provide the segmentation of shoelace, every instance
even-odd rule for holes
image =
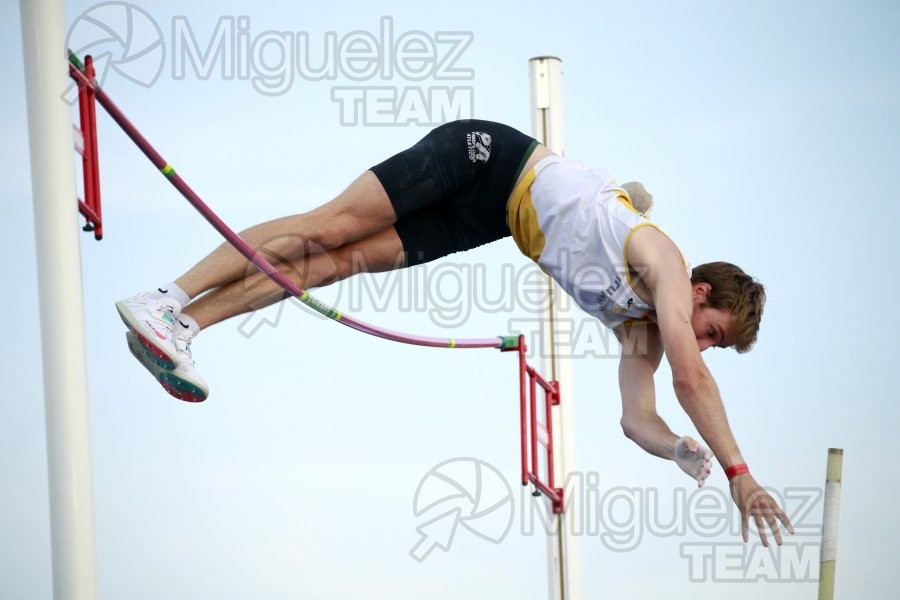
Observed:
[[[182,363],[186,362],[191,366],[195,365],[190,348],[191,337],[186,338],[176,334],[174,341],[175,343],[176,350],[180,358]]]

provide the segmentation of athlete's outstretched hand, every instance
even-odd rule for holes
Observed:
[[[710,450],[701,445],[691,437],[686,436],[679,439],[675,445],[675,461],[681,469],[698,482],[698,487],[702,487],[706,479],[711,473],[713,454]]]
[[[742,534],[744,542],[749,541],[749,520],[752,515],[758,531],[760,538],[764,546],[768,547],[768,538],[765,531],[765,525],[767,524],[775,538],[777,544],[782,546],[782,535],[778,523],[779,521],[791,534],[795,533],[793,527],[786,515],[771,496],[755,481],[748,472],[734,477],[730,482],[731,496],[741,512]]]

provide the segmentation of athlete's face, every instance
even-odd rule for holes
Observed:
[[[728,348],[734,344],[731,332],[733,317],[727,310],[712,308],[705,303],[711,287],[707,284],[698,284],[693,287],[693,297],[694,307],[691,321],[700,352],[712,347]]]

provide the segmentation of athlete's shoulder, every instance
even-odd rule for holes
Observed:
[[[664,271],[680,272],[690,276],[690,267],[689,263],[675,242],[652,222],[645,220],[630,231],[626,245],[627,262],[630,268],[641,268],[646,269],[648,273],[660,274],[659,266]]]

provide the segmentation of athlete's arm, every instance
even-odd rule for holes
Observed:
[[[671,459],[674,455],[674,447],[678,437],[669,428],[656,411],[655,388],[653,376],[660,363],[663,352],[658,329],[654,324],[644,324],[624,325],[615,329],[615,333],[622,346],[622,355],[620,361],[618,374],[620,391],[622,399],[622,417],[620,423],[626,436],[649,453],[662,458]]]
[[[691,322],[693,310],[692,288],[679,251],[667,237],[652,227],[644,227],[633,233],[628,249],[630,265],[640,265],[645,272],[643,282],[648,288],[652,296],[663,347],[671,368],[675,394],[702,437],[710,447],[723,468],[744,462],[737,443],[730,428],[718,389],[701,356]],[[749,474],[735,476],[731,481],[732,496],[742,513],[743,537],[747,542],[749,534],[748,519],[753,514],[763,545],[769,545],[763,527],[763,518],[768,523],[779,545],[783,542],[776,518],[792,531],[791,523],[775,502],[755,481]]]
[[[663,353],[663,347],[658,327],[650,321],[623,325],[613,330],[622,345],[622,354],[619,366],[619,383],[622,400],[622,417],[620,422],[626,436],[649,453],[662,458],[676,461],[680,468],[702,485],[710,473],[712,453],[689,437],[680,437],[672,432],[656,410],[654,374],[660,363]]]

